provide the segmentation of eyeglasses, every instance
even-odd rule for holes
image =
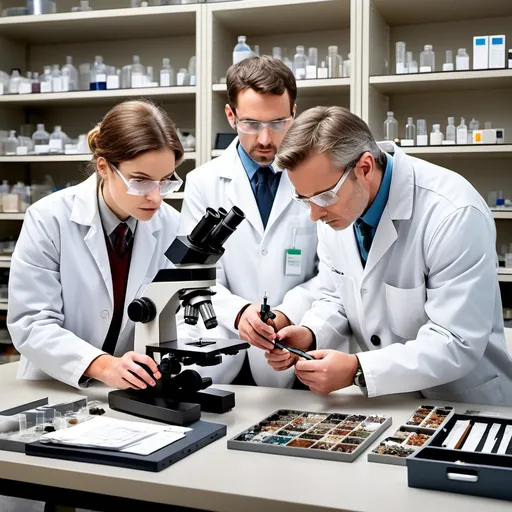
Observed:
[[[244,133],[249,134],[258,134],[262,129],[266,127],[275,132],[280,132],[284,131],[293,119],[293,116],[289,116],[288,118],[264,122],[252,120],[238,120],[238,118],[235,119],[235,125],[237,129]]]
[[[359,159],[358,159],[352,164],[347,165],[341,177],[333,189],[325,191],[308,198],[300,196],[296,193],[291,197],[305,208],[310,209],[310,204],[311,202],[320,207],[326,207],[334,205],[339,201],[338,192],[348,176],[350,172],[356,165]]]
[[[131,195],[144,196],[151,194],[156,189],[154,188],[159,187],[161,196],[165,196],[170,193],[178,191],[183,183],[183,180],[174,172],[172,176],[159,181],[155,181],[146,179],[134,178],[127,180],[117,167],[110,163],[108,163],[117,173],[121,178],[127,188],[127,193]]]

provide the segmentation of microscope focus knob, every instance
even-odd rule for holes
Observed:
[[[131,320],[135,322],[147,323],[153,321],[156,316],[156,308],[154,304],[150,299],[145,297],[141,297],[132,301],[128,307],[128,315]]]

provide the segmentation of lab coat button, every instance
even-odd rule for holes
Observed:
[[[377,346],[381,344],[381,342],[380,338],[376,335],[372,335],[370,339],[371,343],[375,346]]]
[[[101,313],[101,317],[104,319],[108,319],[110,315],[109,311],[105,310],[104,309]]]
[[[263,249],[261,252],[262,255],[266,256],[268,254],[268,250],[267,249]]]

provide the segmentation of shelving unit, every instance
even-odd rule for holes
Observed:
[[[500,283],[501,282],[508,283],[512,283],[512,269],[509,269],[501,268],[498,274]]]

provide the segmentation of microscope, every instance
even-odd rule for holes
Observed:
[[[182,372],[182,366],[198,365],[204,368],[222,363],[222,355],[235,355],[241,350],[248,349],[250,345],[238,339],[177,339],[176,314],[182,304],[184,310],[184,319],[187,324],[196,325],[200,314],[207,330],[218,325],[211,299],[215,292],[210,289],[216,284],[216,264],[224,252],[223,245],[244,219],[246,215],[235,205],[228,214],[222,207],[218,210],[207,208],[206,213],[188,236],[177,236],[164,255],[176,266],[174,268],[160,270],[141,296],[128,305],[128,316],[135,324],[134,351],[144,352],[157,362],[162,376],[154,388],[141,390],[117,390],[109,393],[109,405],[112,409],[167,423],[185,425],[200,419],[201,411],[221,413],[231,410],[235,404],[234,393],[211,388],[212,378],[202,377],[197,371],[189,369]],[[151,375],[149,368],[142,364],[140,365]]]

